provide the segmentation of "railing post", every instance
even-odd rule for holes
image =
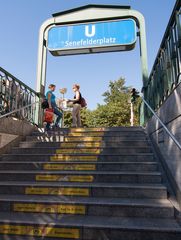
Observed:
[[[61,127],[64,128],[64,111],[62,111],[62,116]]]
[[[131,111],[131,119],[130,117],[131,126],[135,125],[134,124],[134,115],[133,108],[133,104],[132,101],[130,105]]]

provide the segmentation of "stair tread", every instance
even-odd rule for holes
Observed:
[[[85,129],[84,131],[78,130],[80,131],[76,130],[78,131],[72,131],[72,130],[68,132],[63,129],[64,130],[51,130],[47,133],[43,131],[44,132],[32,132],[31,135],[55,135],[55,134],[59,135],[63,134],[61,135],[69,136],[69,135],[78,133],[79,134],[93,134],[102,133],[106,135],[107,133],[116,134],[114,133],[119,133],[120,135],[126,133],[134,133],[132,132],[142,135],[146,135],[146,133],[141,129],[116,129],[112,130],[108,129],[100,130],[87,130]]]
[[[87,127],[83,128],[85,127],[74,128],[70,128],[64,127],[66,128],[61,128],[57,131],[74,131],[72,132],[83,131],[109,131],[113,130],[111,131],[125,131],[130,130],[128,131],[132,130],[130,131],[138,130],[144,132],[144,131],[143,127],[139,126],[121,126],[117,127]],[[44,128],[40,128],[36,131],[33,132],[40,132],[44,131]]]
[[[40,146],[36,147],[34,146],[30,148],[28,147],[20,148],[22,147],[13,147],[13,149],[26,149],[24,150],[29,149],[53,149],[57,150],[68,149],[72,149],[74,150],[79,149],[77,150],[83,149],[81,150],[88,149],[118,149],[116,148],[121,149],[135,149],[133,148],[138,149],[142,148],[146,149],[151,147],[149,146],[133,146],[135,147],[127,146],[116,146],[112,147],[108,146],[74,146],[76,147],[69,146],[65,146],[61,147],[63,146],[56,147],[52,146],[53,147],[43,147]]]
[[[105,154],[101,153],[102,154],[85,153],[69,153],[55,154],[58,155],[73,155],[73,156],[75,155],[80,156],[78,155],[82,156],[80,155],[87,156],[97,156],[101,155],[104,156],[102,155],[115,156],[123,156],[121,155],[128,156],[136,156],[134,155],[138,156],[138,155],[142,156],[147,155],[145,156],[150,155],[152,156],[153,155],[152,151],[151,153],[123,153],[111,154],[113,153],[109,154]],[[52,153],[40,153],[42,154],[34,153],[11,153],[7,154],[2,154],[2,156],[17,156],[15,155],[20,156],[20,155],[23,156],[40,156],[44,155],[48,156],[52,156]]]
[[[176,231],[181,233],[181,228],[177,222],[173,219],[152,218],[122,217],[110,217],[90,216],[86,216],[75,215],[71,216],[61,215],[48,214],[38,213],[8,213],[0,212],[0,222],[11,224],[13,223],[25,225],[27,224],[34,225],[46,225],[70,227],[87,228],[94,228],[98,229],[100,228],[115,229],[144,230],[148,230],[170,232],[174,232]]]
[[[159,164],[155,161],[145,162],[131,162],[125,161],[127,162],[115,161],[88,161],[90,160],[84,161],[77,161],[79,160],[73,161],[69,160],[69,161],[38,161],[39,162],[35,161],[13,161],[7,160],[9,161],[0,161],[0,164],[12,163],[12,164],[16,163],[17,164],[27,164],[34,163],[45,164],[49,163],[47,164],[95,164],[99,165],[104,164],[120,164],[118,165],[125,164],[123,165],[128,164],[129,166],[129,164],[133,165],[132,164],[138,165],[140,164],[145,165],[149,165],[154,164],[152,165],[157,165]]]
[[[109,137],[120,138],[132,138],[137,139],[137,137],[143,138],[147,139],[147,138],[146,134],[141,132],[142,131],[135,131],[134,134],[130,131],[124,132],[119,132],[119,133],[114,131],[110,133],[111,132],[103,132],[102,130],[101,134],[97,134],[97,132],[74,132],[66,134],[59,132],[51,131],[47,134],[48,133],[35,133],[31,135],[27,136],[33,137],[49,137],[47,138],[54,137],[63,137],[67,138],[71,137],[75,138],[79,137],[83,138],[88,137],[96,137],[105,138]]]
[[[149,175],[147,176],[154,175],[152,176],[157,175],[159,176],[162,175],[161,172],[157,171],[159,172],[153,171],[154,172],[135,171],[137,172],[129,171],[88,171],[90,170],[84,171],[79,172],[81,171],[71,170],[73,171],[58,170],[58,171],[56,170],[52,172],[53,171],[43,170],[0,170],[0,174],[4,173],[11,174],[9,173],[26,174],[38,173],[41,174],[63,174],[64,176],[65,172],[67,174],[85,175],[84,174],[100,175],[98,174],[105,175],[129,175]]]
[[[150,143],[150,140],[145,139],[141,140],[140,139],[136,140],[124,139],[125,140],[121,140],[120,143],[128,142],[128,143],[133,141],[137,142],[141,142]],[[76,140],[78,141],[70,141],[66,142],[67,143],[78,143],[82,142],[82,143],[84,142],[78,139]],[[37,142],[35,141],[21,141],[20,144],[27,142],[29,143],[33,143],[37,144]],[[57,144],[59,142],[55,141],[50,141],[52,142],[42,142],[43,144],[50,143],[55,144],[53,143]],[[95,143],[101,143],[105,141],[103,140],[94,140],[96,141],[92,141]],[[112,141],[105,142],[108,143],[114,143],[113,139]],[[91,141],[86,141],[86,143],[91,143],[93,142]],[[63,141],[64,142],[60,141],[60,143],[65,143],[65,142]]]
[[[23,186],[27,186],[31,185],[33,187],[37,187],[35,186],[42,187],[95,187],[102,188],[100,187],[113,188],[130,188],[151,189],[164,189],[165,191],[166,187],[162,184],[155,183],[153,184],[141,184],[139,183],[135,184],[115,183],[87,183],[61,182],[63,183],[57,182],[30,182],[12,181],[1,181],[0,184],[0,186],[10,185],[13,186],[18,186],[16,185]]]
[[[30,196],[24,195],[23,196],[17,195],[6,195],[0,194],[0,199],[1,203],[3,201],[8,202],[6,201],[15,202],[38,203],[55,204],[53,203],[60,204],[62,203],[67,204],[92,204],[96,205],[123,206],[140,206],[144,207],[148,206],[153,207],[167,207],[171,208],[173,207],[170,202],[169,200],[165,199],[144,199],[119,198],[93,197],[92,198],[86,197],[68,197],[70,198],[63,196],[40,196],[34,195]]]

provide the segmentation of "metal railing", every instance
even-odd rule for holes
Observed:
[[[172,92],[178,85],[181,81],[181,0],[177,0],[167,27],[162,41],[155,61],[148,81],[148,85],[143,89],[144,93],[144,98],[154,110],[156,110],[161,107],[161,106]],[[145,111],[144,116],[145,120],[149,119],[152,116],[150,111]]]
[[[151,107],[143,97],[141,97],[144,103],[151,112],[161,125],[167,133],[171,138],[173,141],[177,146],[181,151],[181,145],[175,137],[169,130],[161,120]]]
[[[6,116],[13,115],[17,118],[21,119],[25,119],[31,122],[31,123],[35,123],[35,111],[36,107],[35,102],[40,101],[39,94],[21,81],[8,72],[4,69],[0,67],[0,116]]]
[[[14,110],[10,112],[4,114],[0,116],[0,121],[3,118],[9,117],[11,116],[22,120],[26,119],[29,122],[33,124],[36,124],[35,118],[36,116],[36,108],[39,107],[40,103],[39,101],[32,103],[27,105]]]

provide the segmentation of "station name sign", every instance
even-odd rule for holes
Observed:
[[[48,32],[48,42],[47,47],[50,52],[55,56],[75,54],[88,53],[93,53],[115,51],[124,51],[133,49],[135,45],[137,36],[136,31],[136,22],[132,19],[123,19],[119,20],[114,20],[103,22],[96,22],[92,23],[80,24],[56,26],[52,27]]]

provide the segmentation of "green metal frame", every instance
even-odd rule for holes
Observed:
[[[46,80],[47,56],[47,46],[48,30],[53,27],[57,25],[66,25],[74,23],[79,24],[77,23],[96,21],[112,20],[115,19],[131,18],[135,20],[139,30],[137,35],[138,35],[140,42],[140,55],[142,72],[143,88],[143,92],[148,83],[148,76],[147,53],[146,38],[145,25],[145,21],[143,16],[140,12],[130,9],[130,7],[126,6],[99,5],[89,5],[59,13],[53,14],[53,17],[45,21],[42,25],[40,29],[39,36],[38,59],[37,72],[37,91],[42,95],[44,95]],[[37,116],[38,118],[38,111]]]

